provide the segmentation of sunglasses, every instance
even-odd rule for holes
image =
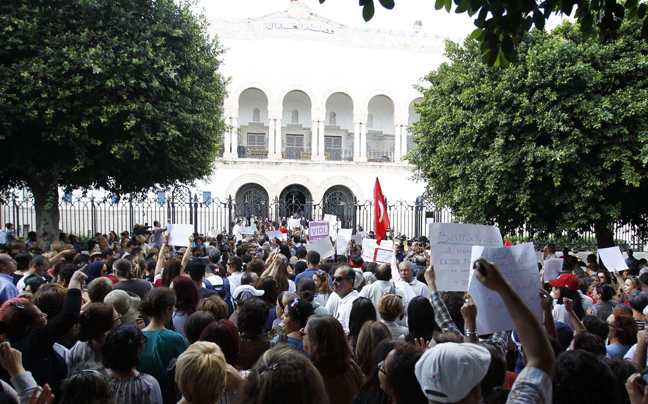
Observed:
[[[334,280],[332,281],[338,282],[338,283],[343,281],[344,280],[351,280],[354,278],[343,277],[339,276],[335,276],[331,278]]]

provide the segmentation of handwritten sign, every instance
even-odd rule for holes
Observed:
[[[393,255],[393,251],[380,248],[376,248],[375,251],[375,255],[373,261],[377,262],[378,263],[391,263],[391,262]]]
[[[598,249],[598,254],[606,268],[610,271],[616,271],[627,270],[628,267],[624,259],[619,246],[613,246],[615,247],[604,248]]]
[[[296,228],[300,228],[301,224],[300,219],[289,219],[288,222],[287,227],[288,225],[288,229]]]
[[[194,229],[193,225],[187,224],[168,224],[167,229],[169,233],[168,245],[174,246],[189,247],[189,237],[194,233]]]
[[[283,233],[280,231],[267,231],[266,234],[269,238],[271,240],[275,238],[279,238],[281,240],[287,240],[287,234]]]
[[[472,247],[476,245],[486,247],[503,247],[503,242],[499,229],[493,226],[447,223],[432,223],[429,227],[431,248],[430,252],[431,260],[437,275],[437,287],[443,291],[467,291],[470,273]]]
[[[509,247],[493,248],[487,248],[476,246],[472,248],[471,261],[470,267],[472,268],[472,263],[481,256],[487,260],[496,264],[506,279],[510,282],[538,319],[542,322],[542,311],[539,292],[541,287],[540,277],[536,260],[533,243],[526,243]],[[485,287],[475,276],[475,270],[471,269],[469,286],[468,291],[478,308],[477,321],[477,329],[479,334],[487,334],[514,329],[513,322],[500,295],[496,292]]]
[[[347,239],[343,237],[338,236],[337,240],[336,241],[336,254],[339,255],[343,255],[345,254],[348,243]]]
[[[324,238],[329,238],[329,229],[330,231],[329,223],[324,221],[310,221],[309,224],[309,241],[314,242]]]
[[[553,259],[548,259],[544,261],[544,281],[545,283],[551,280],[557,279],[562,271],[563,265],[563,258],[551,258]]]
[[[307,251],[316,251],[320,253],[321,259],[325,259],[334,255],[335,253],[335,249],[330,239],[326,238],[318,241],[314,243],[308,244],[306,247]]]
[[[370,239],[366,238],[362,240],[362,257],[365,262],[370,262],[374,261],[375,257],[375,251],[378,246],[375,239]],[[390,240],[382,240],[380,246],[381,249],[389,250],[393,250],[393,242]]]
[[[242,227],[241,229],[241,233],[243,234],[254,235],[257,230],[255,226],[250,226],[246,227]]]

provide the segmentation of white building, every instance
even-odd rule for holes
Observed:
[[[410,180],[412,168],[400,159],[414,145],[406,128],[418,119],[412,105],[422,97],[413,85],[443,61],[444,38],[409,32],[386,32],[351,28],[314,14],[305,3],[293,2],[286,9],[269,15],[241,20],[210,20],[211,29],[227,50],[220,72],[231,78],[223,112],[230,129],[224,136],[223,153],[211,182],[202,185],[202,189],[223,200],[230,196],[237,202],[294,198],[298,200],[349,202],[355,197],[360,202],[371,199],[375,178],[379,176],[383,192],[389,200],[406,200],[412,203],[423,193],[423,185]]]

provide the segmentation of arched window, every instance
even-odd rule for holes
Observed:
[[[257,108],[256,107],[253,111],[253,122],[260,122],[260,110]]]
[[[236,193],[236,214],[247,217],[254,216],[265,218],[268,216],[268,212],[269,200],[267,191],[263,187],[258,184],[250,183],[242,186]]]
[[[336,113],[334,112],[330,112],[329,115],[329,125],[333,125],[332,126],[336,125]]]
[[[298,110],[293,110],[292,113],[292,117],[291,122],[294,124],[298,124],[299,122],[299,114]]]

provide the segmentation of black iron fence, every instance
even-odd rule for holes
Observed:
[[[164,224],[169,218],[172,223],[192,224],[196,232],[206,234],[212,231],[230,231],[236,218],[254,218],[278,224],[295,213],[309,220],[322,220],[326,214],[337,216],[343,228],[357,229],[361,225],[366,232],[374,229],[374,201],[359,202],[355,197],[350,203],[334,203],[324,200],[320,201],[287,199],[237,201],[230,196],[224,200],[213,198],[207,193],[203,193],[202,198],[184,185],[169,191],[163,191],[137,199],[127,196],[118,198],[113,195],[73,197],[65,194],[59,203],[60,217],[60,229],[67,233],[82,235],[106,234],[111,231],[132,230],[136,223],[152,225],[156,220]],[[395,232],[410,237],[427,236],[429,222],[450,223],[459,221],[449,210],[436,208],[419,197],[414,202],[385,200],[391,226]],[[37,227],[32,195],[26,192],[14,194],[8,201],[0,204],[0,223],[12,222],[16,228],[21,228],[24,234]],[[632,226],[614,226],[615,239],[638,251],[643,251],[646,242]],[[582,240],[595,244],[595,236],[592,231],[580,235]],[[510,236],[529,237],[525,229],[521,228]]]

